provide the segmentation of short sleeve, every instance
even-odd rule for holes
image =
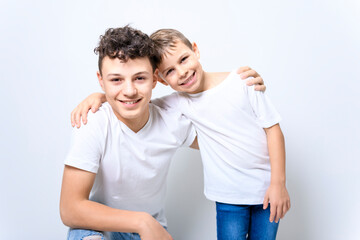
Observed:
[[[280,115],[268,97],[265,93],[260,91],[256,91],[253,86],[246,86],[249,99],[250,103],[255,114],[257,119],[257,123],[262,127],[264,128],[268,128],[280,122],[281,121],[281,117]]]
[[[82,125],[79,129],[75,127],[73,130],[70,150],[65,160],[65,165],[71,166],[77,168],[90,172],[97,173],[102,155],[104,147],[106,127],[106,117],[103,111],[99,110],[98,112],[94,113],[89,112],[88,121],[87,125]]]
[[[196,135],[196,133],[195,128],[190,120],[178,110],[175,108],[161,108],[161,107],[157,105],[153,106],[158,109],[161,113],[163,120],[163,122],[170,133],[176,138],[177,146],[178,147],[187,147],[191,145],[195,139]],[[162,98],[158,100],[162,101],[164,99]]]
[[[188,118],[181,114],[180,116],[179,114],[178,129],[178,133],[182,147],[189,147],[193,142],[194,141],[197,134],[195,128],[191,122]]]
[[[160,98],[152,99],[151,102],[155,105],[163,109],[178,109],[179,103],[179,97],[177,92],[175,92],[169,95],[164,96]]]

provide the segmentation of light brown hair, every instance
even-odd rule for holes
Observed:
[[[179,41],[180,41],[192,50],[193,50],[191,42],[180,32],[174,29],[160,29],[150,35],[150,37],[153,41],[155,44],[156,49],[160,57],[160,61],[159,64],[161,63],[164,57],[168,52],[169,49],[171,49],[175,48],[175,44]]]

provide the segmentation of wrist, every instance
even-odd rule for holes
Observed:
[[[285,186],[286,182],[286,179],[284,178],[282,179],[271,179],[270,184],[270,185],[275,186]]]
[[[141,235],[141,233],[146,231],[152,223],[154,220],[154,218],[149,214],[145,212],[139,212],[138,215],[138,220],[136,226],[136,232]]]

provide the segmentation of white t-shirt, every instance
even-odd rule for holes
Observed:
[[[95,114],[89,112],[88,123],[79,129],[74,128],[70,151],[64,164],[97,174],[90,196],[90,200],[98,202],[114,208],[135,211],[143,211],[149,213],[164,226],[166,226],[166,219],[163,211],[166,188],[166,180],[171,158],[180,146],[190,146],[197,134],[189,120],[176,111],[162,109],[150,103],[149,111],[150,115],[148,122],[141,130],[135,133],[116,117],[109,103],[105,103]]]
[[[234,70],[225,80],[215,87],[206,91],[196,94],[189,94],[178,92],[152,102],[160,107],[177,109],[191,120],[195,127],[198,135],[198,140],[204,168],[204,191],[207,198],[214,201],[233,204],[261,204],[270,183],[270,165],[266,135],[264,129],[277,124],[281,118],[267,97],[263,92],[255,91],[253,86],[249,88],[246,84]]]

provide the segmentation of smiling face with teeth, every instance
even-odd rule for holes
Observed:
[[[154,72],[151,63],[147,57],[141,58],[129,59],[125,62],[115,58],[112,59],[107,56],[102,61],[102,71],[97,73],[100,85],[105,93],[106,98],[118,119],[125,123],[129,128],[135,132],[139,131],[146,123],[149,117],[149,103],[151,99],[152,89],[156,86],[157,78],[157,71]]]
[[[200,56],[199,51],[195,43],[192,44],[192,50],[181,41],[177,41],[175,44],[175,47],[168,48],[166,52],[163,56],[161,64],[158,67],[160,77],[159,80],[162,83],[166,85],[170,85],[174,90],[182,92],[192,93],[196,93],[204,91],[204,72],[201,65],[199,61]]]

